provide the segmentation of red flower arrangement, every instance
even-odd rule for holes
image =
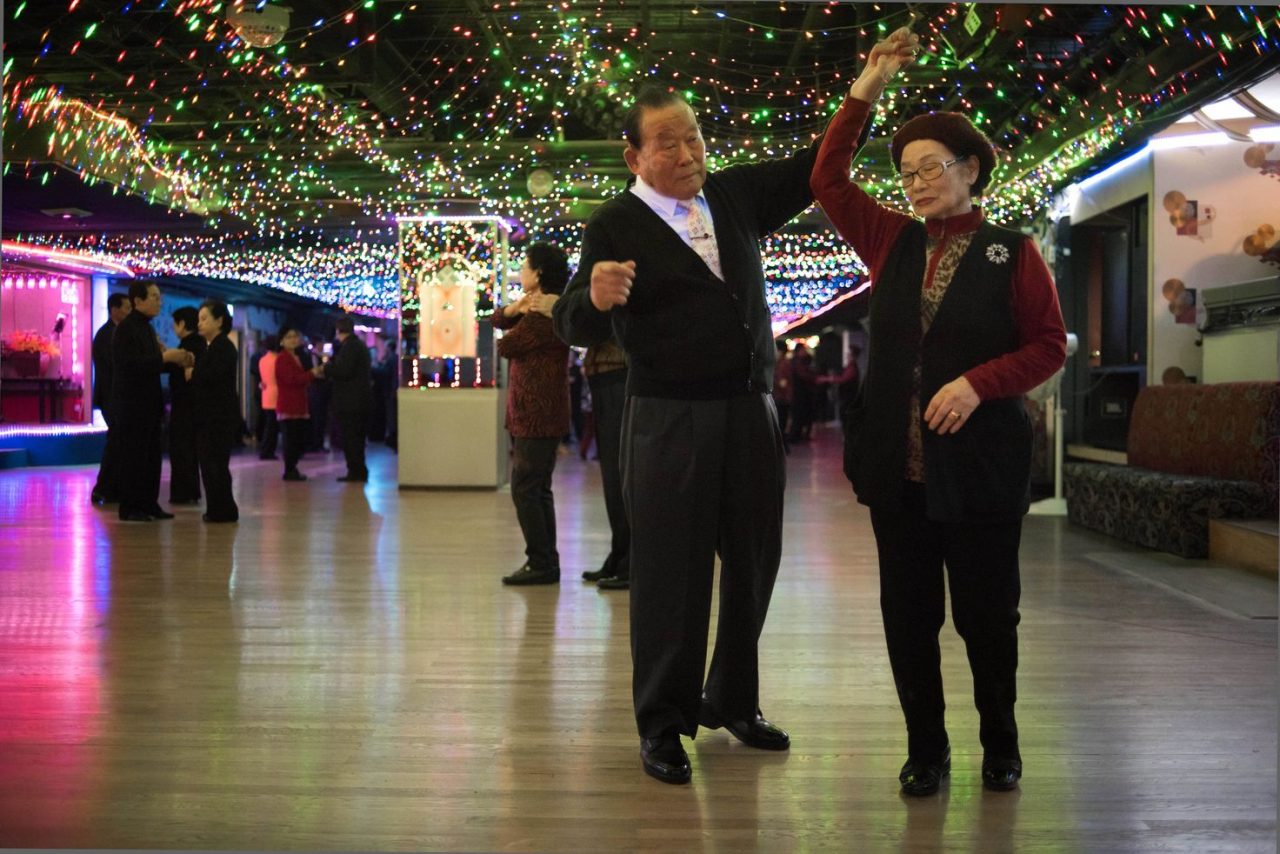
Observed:
[[[35,353],[52,357],[60,355],[60,350],[50,339],[32,330],[17,330],[12,333],[0,339],[3,350],[17,353],[26,352]]]

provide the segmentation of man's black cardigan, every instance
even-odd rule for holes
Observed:
[[[605,202],[589,219],[584,232],[579,267],[553,311],[556,332],[564,341],[581,347],[600,342],[614,332],[629,358],[628,394],[679,399],[719,399],[772,389],[775,351],[758,242],[806,209],[813,202],[808,183],[816,155],[817,143],[787,158],[737,166],[708,175],[703,191],[710,208],[725,282],[718,279],[695,252],[641,199],[628,190]],[[590,276],[596,261],[636,261],[636,274],[628,304],[600,313],[590,301]]]

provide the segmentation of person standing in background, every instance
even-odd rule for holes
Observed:
[[[176,365],[168,365],[170,400],[168,442],[170,469],[170,502],[174,505],[197,505],[201,501],[200,474],[196,449],[195,400],[186,378],[186,369]],[[182,306],[172,313],[173,330],[179,342],[179,348],[191,352],[197,363],[206,346],[205,339],[197,332],[198,310],[190,306]]]
[[[189,350],[163,348],[151,323],[161,310],[162,297],[158,284],[147,279],[130,282],[129,295],[132,309],[117,328],[113,337],[112,356],[114,370],[112,403],[121,431],[119,518],[123,521],[142,522],[173,518],[173,514],[162,510],[158,503],[161,475],[162,428],[164,408],[161,374],[168,363],[187,368],[195,363]]]
[[[372,400],[371,356],[363,341],[354,335],[354,321],[349,317],[339,317],[334,323],[339,346],[333,358],[314,369],[316,376],[330,379],[333,383],[333,408],[338,424],[347,469],[346,474],[337,480],[345,482],[365,482],[369,479],[366,458],[366,440]]]
[[[262,437],[258,457],[263,460],[275,460],[279,427],[277,415],[278,384],[276,378],[276,364],[279,353],[279,340],[277,335],[270,335],[263,339],[264,351],[259,360],[261,412],[263,421]]]
[[[820,386],[836,386],[837,392],[837,413],[843,425],[851,410],[855,403],[860,385],[860,372],[858,358],[861,352],[861,347],[855,343],[851,345],[851,351],[849,359],[839,374],[826,374],[819,376],[817,381]]]
[[[206,495],[206,510],[202,519],[209,523],[232,523],[238,521],[238,507],[233,496],[229,457],[241,423],[237,384],[238,352],[228,335],[233,325],[227,305],[219,300],[206,300],[200,307],[197,321],[199,334],[208,347],[198,356],[195,366],[187,371],[195,409],[196,439],[199,467]]]
[[[395,452],[398,441],[398,394],[400,378],[400,360],[395,340],[388,340],[385,355],[380,364],[386,367],[380,369],[386,392],[385,412],[386,426],[385,445]]]
[[[577,353],[571,350],[569,357],[569,385],[571,432],[570,438],[581,447],[584,440],[586,420],[583,405],[585,379],[582,364],[578,357]]]
[[[567,256],[561,249],[545,242],[529,245],[519,278],[525,296],[493,313],[493,327],[506,331],[497,344],[498,354],[510,363],[506,426],[513,438],[512,498],[525,543],[527,560],[519,569],[501,580],[508,585],[552,584],[560,582],[560,559],[556,543],[556,526],[552,478],[561,441],[570,428],[568,377],[569,347],[556,337],[550,319],[551,306],[565,287],[569,272]]]
[[[92,406],[101,411],[108,428],[97,479],[91,493],[91,500],[94,505],[101,506],[119,501],[119,481],[120,433],[112,428],[115,420],[111,403],[114,371],[112,360],[112,342],[115,330],[131,309],[131,305],[125,293],[113,293],[107,299],[109,318],[95,334],[92,345],[93,377]]]
[[[805,342],[798,340],[789,362],[793,393],[793,407],[791,413],[792,430],[788,438],[790,442],[806,442],[810,439],[812,426],[818,405],[817,373],[814,371],[812,354]]]
[[[259,451],[260,458],[266,445],[267,431],[267,414],[262,404],[264,397],[264,388],[268,374],[263,371],[263,359],[278,346],[275,335],[267,335],[262,338],[257,349],[250,361],[251,396],[253,401],[252,414],[255,418],[253,432]],[[274,384],[274,356],[269,364],[271,369],[270,378]],[[275,418],[273,409],[271,418]],[[271,454],[274,456],[274,446]]]
[[[384,442],[388,432],[387,416],[388,406],[388,396],[392,391],[391,386],[394,373],[394,343],[379,334],[378,339],[378,353],[371,366],[372,404],[369,421],[368,439],[372,442]]]
[[[298,353],[303,341],[300,331],[292,326],[282,329],[279,337],[281,348],[275,363],[275,373],[278,389],[276,412],[283,436],[284,454],[284,471],[282,479],[288,481],[304,481],[308,478],[298,470],[298,463],[308,447],[310,434],[310,414],[308,406],[308,388],[314,379],[314,374],[304,367]]]
[[[625,354],[614,338],[588,348],[583,365],[589,388],[606,510],[611,532],[611,548],[600,570],[582,572],[583,580],[594,581],[602,590],[624,590],[630,587],[630,531],[623,494],[620,462],[622,419],[626,398],[627,363]]]
[[[303,451],[322,453],[330,449],[330,407],[333,391],[333,384],[322,376],[316,376],[314,369],[325,361],[324,344],[316,349],[309,339],[304,337],[300,346],[295,352],[304,370],[310,373],[317,381],[310,384],[306,390],[309,419],[307,441]]]

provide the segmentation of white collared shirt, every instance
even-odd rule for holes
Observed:
[[[637,175],[636,180],[630,191],[634,194],[656,213],[662,220],[670,226],[685,244],[693,248],[693,244],[690,238],[687,225],[687,210],[683,207],[684,201],[663,196]],[[709,206],[701,190],[693,200],[699,208],[714,234],[714,223]]]

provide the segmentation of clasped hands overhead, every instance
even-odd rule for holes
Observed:
[[[876,72],[883,83],[887,83],[904,68],[914,63],[922,51],[919,36],[911,32],[909,28],[903,27],[895,31],[887,38],[877,43],[872,49],[868,57],[867,68]]]

